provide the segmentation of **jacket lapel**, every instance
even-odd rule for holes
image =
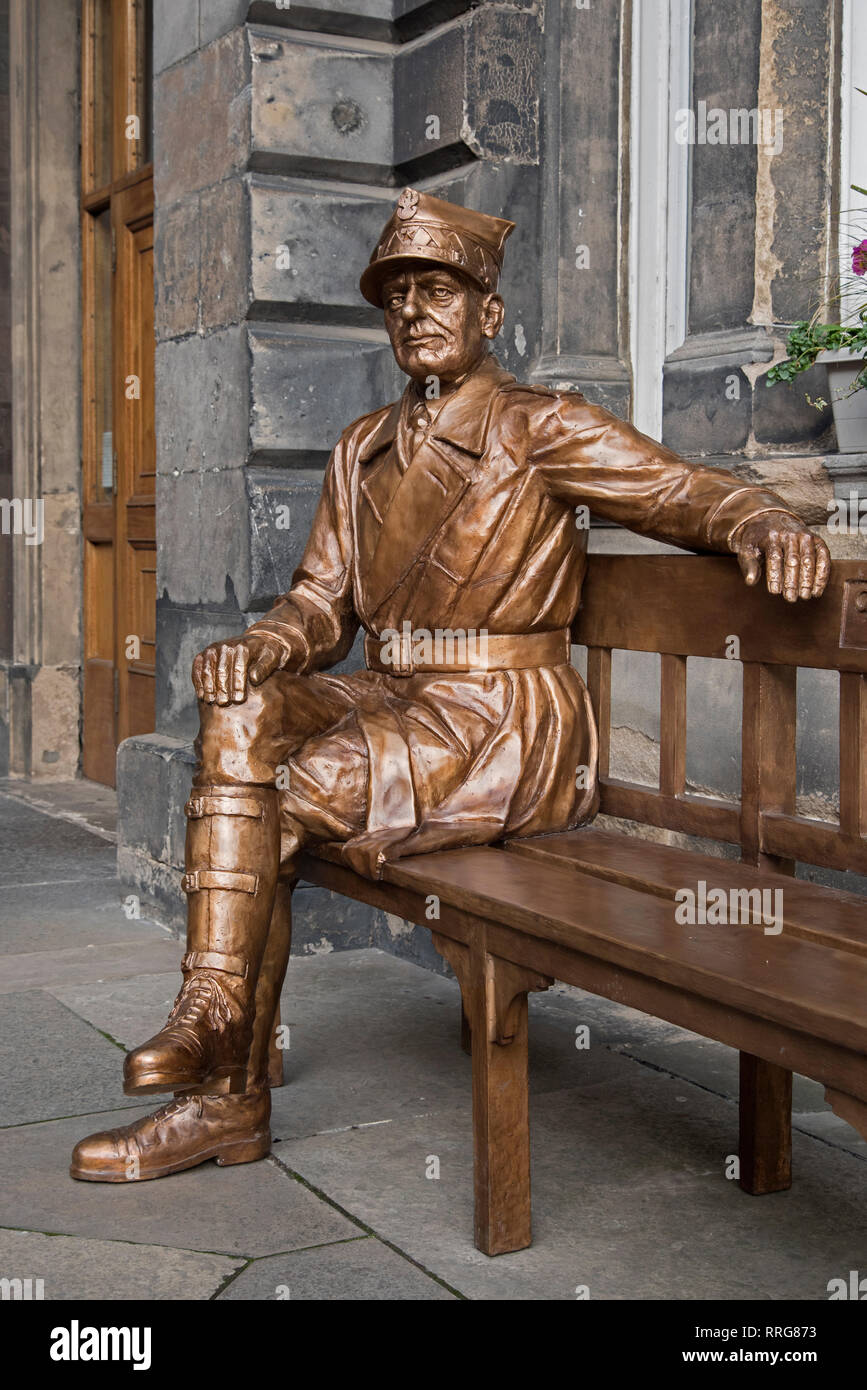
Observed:
[[[470,483],[478,459],[483,454],[493,400],[500,386],[514,379],[491,357],[444,403],[425,442],[418,449],[393,494],[382,519],[380,531],[367,572],[363,576],[364,606],[371,619],[404,579],[416,562],[426,553]],[[402,402],[398,403],[376,433],[383,448],[390,429],[392,448]],[[369,506],[377,510],[376,478],[372,477],[366,492],[364,480],[360,488]],[[362,453],[371,457],[369,443]]]

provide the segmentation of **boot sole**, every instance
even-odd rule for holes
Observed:
[[[123,1183],[131,1183],[161,1178],[199,1165],[212,1159],[220,1166],[228,1166],[256,1161],[267,1156],[271,1149],[271,1132],[222,1146],[210,1146],[197,1154],[176,1162],[140,1172],[138,1177],[131,1178],[115,1169],[98,1170],[69,1167],[70,1176],[76,1180]]]
[[[124,1082],[124,1094],[131,1096],[144,1096],[167,1092],[182,1092],[186,1094],[208,1094],[212,1095],[239,1094],[245,1092],[247,1083],[247,1064],[242,1067],[236,1066],[219,1068],[199,1079],[191,1079],[189,1073],[171,1074],[156,1072],[145,1073],[135,1082]]]

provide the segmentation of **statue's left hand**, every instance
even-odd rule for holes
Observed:
[[[788,602],[821,596],[830,574],[831,560],[827,545],[798,519],[784,512],[762,514],[748,522],[732,537],[732,546],[748,585],[754,585],[759,581],[764,563],[768,591],[773,594],[782,594]]]

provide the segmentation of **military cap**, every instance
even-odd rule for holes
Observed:
[[[513,229],[514,223],[450,203],[410,188],[405,187],[361,278],[360,291],[369,302],[381,308],[381,286],[385,277],[406,260],[427,260],[462,272],[485,292],[496,290],[503,259],[505,241]]]

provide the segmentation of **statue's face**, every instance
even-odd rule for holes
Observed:
[[[484,293],[458,272],[420,261],[407,263],[384,281],[382,290],[385,324],[396,360],[403,371],[419,383],[432,375],[445,383],[459,379],[472,369],[485,354],[488,343],[499,332],[503,318],[503,303],[498,295]]]

